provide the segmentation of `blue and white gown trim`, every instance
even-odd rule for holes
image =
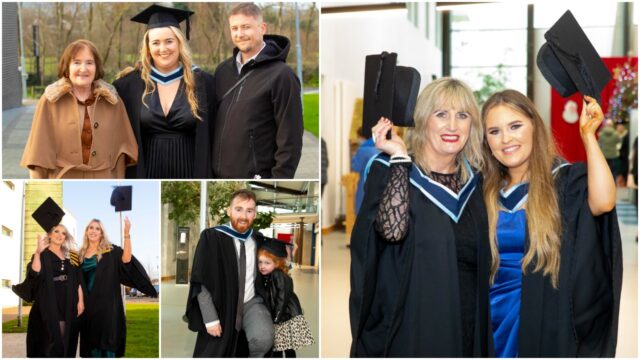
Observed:
[[[159,84],[167,85],[179,80],[183,77],[184,73],[184,69],[182,63],[178,68],[168,73],[164,73],[152,66],[151,67],[150,78]],[[196,65],[192,65],[192,71],[198,68]]]
[[[521,209],[526,203],[528,198],[529,184],[527,181],[522,183],[518,184],[507,190],[501,189],[499,199],[500,204],[504,210],[510,213],[513,213]],[[554,165],[552,172],[555,176],[559,170],[563,167],[571,164],[561,159],[559,159]]]
[[[221,232],[229,236],[239,240],[241,241],[245,241],[250,238],[253,234],[253,230],[252,228],[248,230],[244,233],[241,233],[232,228],[233,227],[229,224],[225,224],[214,227],[214,230]]]
[[[455,222],[458,222],[471,196],[477,187],[478,175],[471,167],[468,162],[464,159],[464,165],[470,176],[467,181],[458,194],[455,193],[445,186],[430,178],[418,167],[412,163],[409,175],[410,183],[435,205],[437,206]],[[371,158],[364,174],[368,174],[371,166],[374,161],[380,162],[386,166],[390,166],[390,157],[386,154],[380,154]]]

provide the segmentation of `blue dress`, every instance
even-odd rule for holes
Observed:
[[[490,289],[491,320],[494,337],[495,352],[497,357],[516,357],[518,353],[518,332],[519,328],[522,279],[521,263],[524,253],[524,248],[526,225],[526,211],[522,209],[515,212],[500,211],[496,230],[498,241],[500,263],[494,284]]]

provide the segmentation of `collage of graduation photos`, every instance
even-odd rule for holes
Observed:
[[[208,358],[281,357],[325,358],[372,357],[638,357],[638,219],[637,215],[638,35],[640,7],[632,2],[499,1],[495,2],[87,2],[2,2],[2,155],[0,268],[2,312],[1,358],[49,357]]]
[[[26,2],[2,4],[3,66],[2,216],[2,357],[113,357],[154,358],[299,356],[319,358],[320,160],[319,91],[319,6],[314,3],[190,3]]]

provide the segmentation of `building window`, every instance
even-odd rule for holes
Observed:
[[[426,3],[424,4],[425,8],[423,13],[425,19],[424,23],[425,29],[425,34],[426,38],[430,40],[432,39],[431,28],[431,5],[430,3]]]
[[[507,88],[513,88],[526,94],[527,84],[527,5],[523,3],[515,4],[499,3],[501,4],[482,4],[462,6],[451,11],[451,76],[465,80],[474,90],[482,87],[482,76],[487,75],[496,75],[499,65],[507,79]],[[494,16],[499,13],[505,16]]]
[[[419,18],[418,14],[419,4],[414,2],[409,2],[406,4],[407,10],[407,15],[410,22],[417,28],[419,28],[418,18]]]
[[[2,232],[3,236],[10,237],[8,238],[13,238],[13,231],[7,227],[3,225],[2,228]]]
[[[11,181],[4,181],[5,185],[11,190],[15,190],[15,186],[13,182]]]

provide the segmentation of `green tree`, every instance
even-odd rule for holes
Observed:
[[[502,90],[506,89],[506,84],[508,79],[506,74],[504,70],[504,64],[498,64],[495,71],[490,74],[479,74],[478,76],[482,78],[482,82],[483,86],[478,90],[474,91],[474,94],[479,106],[482,107],[491,95]]]
[[[244,182],[239,182],[209,182],[208,187],[209,213],[212,219],[219,224],[223,224],[228,222],[229,218],[227,214],[227,209],[229,206],[229,201],[233,193],[237,190],[245,188],[249,188],[248,184]],[[258,212],[253,224],[253,228],[257,230],[262,229],[269,228],[271,225],[275,216],[275,212]]]
[[[162,182],[162,193],[161,200],[163,204],[170,204],[171,208],[167,218],[174,220],[178,226],[186,226],[194,222],[198,219],[199,214],[200,194],[198,182],[174,181]]]

